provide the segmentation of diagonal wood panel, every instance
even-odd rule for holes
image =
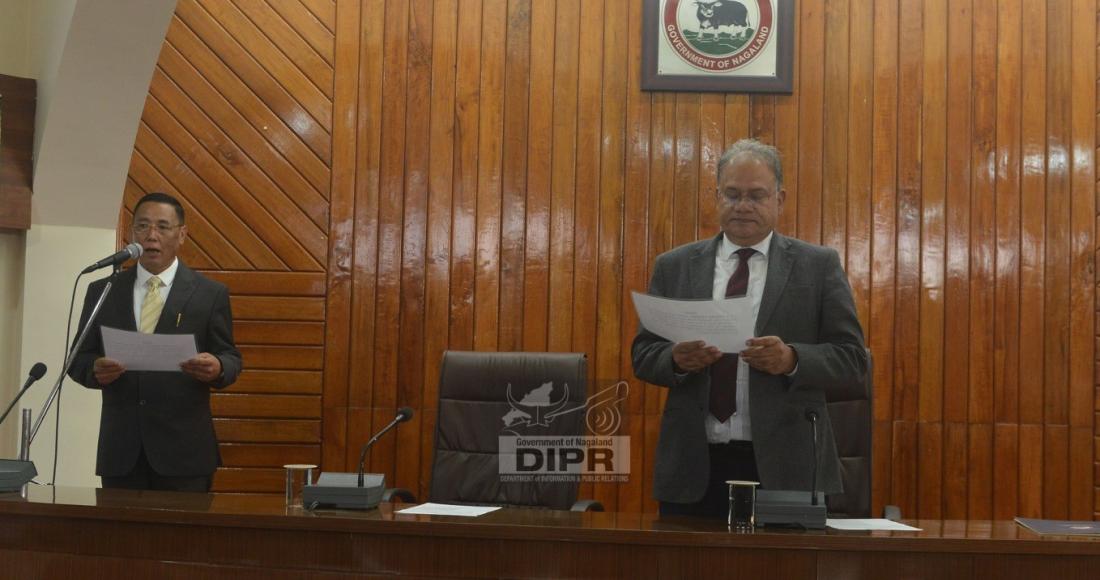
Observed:
[[[211,398],[225,466],[215,476],[215,491],[280,491],[280,466],[286,462],[320,462],[324,342],[330,218],[334,33],[329,26],[334,5],[322,1],[218,2],[180,1],[154,74],[136,143],[122,213],[126,224],[137,198],[151,191],[164,191],[180,197],[187,209],[190,240],[181,250],[181,259],[230,287],[237,342],[246,366],[237,385]]]

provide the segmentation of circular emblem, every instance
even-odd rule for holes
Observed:
[[[774,20],[771,0],[666,0],[662,18],[662,31],[667,41],[677,55],[685,62],[698,69],[709,72],[725,72],[735,70],[748,64],[761,54],[774,34]]]

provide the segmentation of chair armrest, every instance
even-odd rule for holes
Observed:
[[[569,510],[573,512],[584,512],[588,511],[597,512],[604,512],[603,504],[596,500],[584,499],[582,500],[577,500]]]
[[[401,488],[388,488],[384,490],[381,501],[386,502],[393,502],[395,497],[404,503],[417,503],[415,495],[408,490]]]

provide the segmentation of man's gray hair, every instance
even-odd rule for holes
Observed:
[[[755,159],[767,165],[771,170],[776,180],[776,190],[782,189],[783,175],[780,153],[775,147],[747,137],[738,141],[731,145],[721,156],[717,165],[717,175],[719,179],[723,168],[735,158],[746,157]]]

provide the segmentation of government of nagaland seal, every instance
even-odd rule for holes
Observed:
[[[695,68],[708,72],[729,72],[745,66],[761,55],[774,33],[774,15],[771,0],[666,0],[662,16],[662,31],[667,41],[678,57]]]

